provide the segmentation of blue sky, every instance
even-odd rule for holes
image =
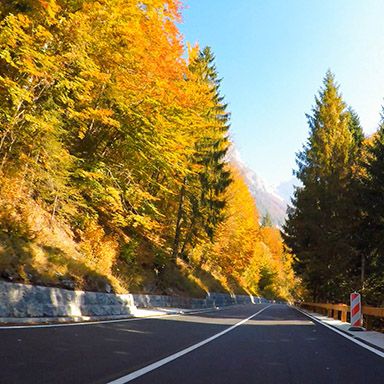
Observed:
[[[186,40],[192,43],[198,42],[201,47],[211,46],[216,56],[216,63],[220,75],[223,79],[222,90],[232,114],[232,138],[240,152],[242,158],[248,165],[268,182],[275,185],[290,178],[295,164],[295,153],[300,150],[308,135],[308,129],[305,116],[310,111],[327,69],[331,69],[335,74],[345,101],[354,108],[359,115],[366,134],[372,133],[378,126],[384,95],[384,0],[184,0],[183,21],[180,29]]]

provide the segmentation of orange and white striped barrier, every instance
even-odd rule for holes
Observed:
[[[359,330],[362,326],[361,302],[361,296],[359,293],[355,292],[350,294],[350,302],[351,324],[351,329],[349,330]]]

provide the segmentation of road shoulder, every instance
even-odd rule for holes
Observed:
[[[343,322],[314,312],[307,311],[297,307],[293,306],[296,310],[302,313],[318,323],[328,328],[358,344],[384,358],[384,334],[378,332],[372,331],[349,331],[350,323]]]

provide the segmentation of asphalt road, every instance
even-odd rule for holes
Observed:
[[[106,384],[137,371],[192,346],[197,348],[129,382],[137,384],[195,384],[278,383],[286,384],[355,383],[384,384],[384,359],[361,347],[323,326],[313,322],[303,314],[288,306],[259,304],[233,307],[207,313],[91,325],[21,329],[0,329],[0,383],[8,384],[19,383],[53,384],[70,383],[95,383]],[[242,324],[230,329],[234,325],[258,312],[263,311]],[[208,339],[222,332],[227,332],[212,340]],[[195,345],[205,340],[205,345]]]

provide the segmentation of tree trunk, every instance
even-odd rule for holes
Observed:
[[[361,287],[362,291],[364,289],[365,275],[365,257],[363,253],[361,256]]]
[[[179,201],[179,202],[176,225],[173,246],[172,259],[175,261],[179,253],[179,249],[181,230],[182,218],[184,201],[185,197],[186,183],[186,177],[184,177],[182,186],[180,190]]]
[[[193,215],[189,229],[187,235],[186,235],[184,243],[183,243],[181,251],[180,250],[181,255],[184,255],[185,250],[187,246],[191,241],[192,240],[193,230],[195,225],[196,219],[195,215]]]

